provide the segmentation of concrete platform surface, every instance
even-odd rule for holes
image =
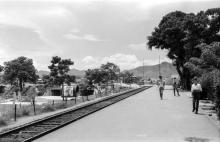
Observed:
[[[217,127],[213,124],[201,110],[199,110],[199,114],[192,113],[191,102],[191,98],[183,94],[179,97],[173,96],[173,92],[168,88],[164,93],[164,100],[160,100],[157,86],[151,88],[104,109],[71,124],[39,139],[35,142],[109,142],[113,141],[120,142],[134,142],[138,141],[161,142],[182,142],[186,141],[191,142],[220,142],[220,132]]]

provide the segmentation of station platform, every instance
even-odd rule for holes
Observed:
[[[75,122],[62,128],[39,139],[35,142],[107,142],[139,142],[137,141],[151,142],[220,142],[220,132],[217,126],[215,125],[208,119],[206,114],[199,110],[199,114],[192,113],[192,102],[190,97],[185,93],[180,93],[181,97],[174,96],[173,91],[171,87],[166,87],[164,94],[164,99],[160,100],[158,88],[156,87],[152,87],[144,91],[108,107]]]

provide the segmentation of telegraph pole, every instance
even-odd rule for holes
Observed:
[[[158,48],[159,54],[159,76],[161,76],[161,72],[160,69],[161,71],[160,64],[160,50]]]
[[[143,79],[144,77],[144,59],[143,61]]]

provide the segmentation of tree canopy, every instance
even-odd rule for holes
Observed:
[[[120,69],[117,65],[113,63],[107,62],[106,64],[102,64],[100,68],[105,72],[106,72],[105,76],[105,80],[108,81],[113,80],[117,80],[118,78],[119,72],[120,74]]]
[[[167,56],[174,61],[177,71],[180,76],[182,84],[184,87],[189,89],[190,85],[190,79],[192,76],[189,70],[183,65],[187,62],[193,57],[200,57],[202,51],[196,46],[202,43],[210,44],[215,41],[220,41],[220,37],[219,33],[220,27],[220,8],[210,9],[206,11],[202,11],[196,14],[192,13],[186,13],[179,11],[171,12],[164,16],[157,27],[156,27],[152,33],[148,38],[148,43],[149,49],[155,48],[168,50]]]
[[[89,69],[86,71],[86,75],[85,76],[90,83],[108,83],[110,81],[117,80],[120,72],[120,69],[117,65],[113,63],[107,62],[106,64],[102,64],[100,68],[93,69]]]
[[[20,56],[22,57],[18,57],[18,58],[4,63],[5,67],[4,68],[4,77],[3,75],[4,80],[11,83],[11,84],[15,82],[15,81],[19,81],[20,90],[22,91],[23,87],[23,83],[28,81],[31,82],[36,82],[36,81],[38,77],[36,74],[37,70],[35,68],[33,64],[33,60],[26,57]]]
[[[69,70],[70,72],[70,66],[74,64],[74,62],[69,59],[61,59],[61,57],[55,56],[53,56],[51,61],[51,65],[47,67],[50,69],[49,80],[51,84],[52,82],[52,85],[62,85],[64,82],[69,83],[72,79],[73,81],[73,77],[69,75],[68,74]],[[46,80],[46,77],[45,78]]]
[[[128,72],[130,71],[124,71],[126,72],[122,72],[120,75],[123,79],[124,84],[125,83],[129,83],[127,84],[132,83],[136,81],[136,79],[133,73]]]

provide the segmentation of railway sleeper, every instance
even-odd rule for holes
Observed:
[[[62,123],[49,122],[44,122],[43,125],[60,125]]]

